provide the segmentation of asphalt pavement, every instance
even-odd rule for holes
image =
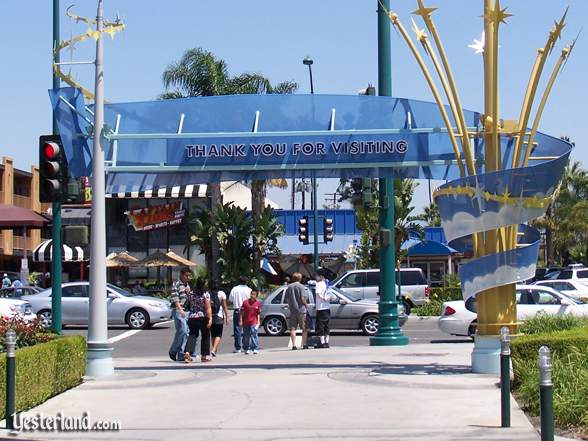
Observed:
[[[108,337],[112,340],[114,349],[113,356],[117,358],[138,357],[151,357],[165,354],[173,338],[174,328],[173,322],[165,322],[145,330],[131,331],[125,326],[109,327]],[[441,332],[437,326],[437,319],[433,317],[423,319],[412,315],[401,331],[410,338],[410,344],[434,343],[432,344],[451,343],[456,344],[471,343],[471,339],[451,336]],[[369,338],[358,331],[341,331],[333,330],[330,342],[332,346],[346,347],[369,346]],[[289,336],[282,336],[276,337],[266,336],[260,329],[260,350],[283,348],[288,347]],[[232,323],[224,328],[220,354],[231,353],[233,348]],[[77,334],[87,336],[87,327],[69,327],[64,330],[65,335]]]

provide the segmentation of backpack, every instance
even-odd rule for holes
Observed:
[[[219,317],[219,315],[218,314],[221,308],[221,301],[216,291],[211,291],[210,294],[210,298],[212,313],[212,320],[214,324],[222,324],[223,322],[223,318]]]

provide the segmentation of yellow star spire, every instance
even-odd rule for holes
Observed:
[[[500,0],[497,0],[493,9],[488,9],[484,17],[485,18],[492,22],[496,25],[502,23],[506,24],[506,19],[513,15],[506,12],[507,8],[501,9],[500,4]]]
[[[427,35],[423,29],[418,28],[417,24],[415,23],[414,19],[411,18],[412,24],[412,28],[417,40],[422,43],[427,39]]]
[[[420,15],[425,21],[430,20],[430,16],[432,12],[433,12],[438,9],[437,8],[431,7],[425,7],[422,0],[418,0],[418,2],[419,8],[411,13],[415,15]]]
[[[563,15],[559,22],[554,22],[554,26],[550,33],[551,36],[554,42],[561,38],[561,33],[566,25],[565,21],[569,8],[566,8],[566,10]]]

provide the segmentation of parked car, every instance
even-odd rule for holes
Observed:
[[[132,329],[143,329],[159,322],[169,320],[171,316],[170,302],[153,297],[135,295],[112,284],[107,284],[107,312],[109,325],[126,324]],[[89,313],[89,282],[74,282],[62,284],[62,324],[67,325],[87,325]],[[32,305],[33,311],[42,319],[44,326],[51,327],[52,319],[52,291],[48,289],[36,294],[21,297]]]
[[[355,270],[349,271],[331,283],[331,285],[355,296],[361,299],[378,298],[379,294],[380,273],[380,269],[365,269],[363,270]],[[428,299],[430,291],[426,278],[420,268],[401,268],[400,271],[396,270],[396,277],[397,283],[400,287],[400,292],[403,299],[405,310],[408,315],[412,307],[424,304]]]
[[[547,286],[555,290],[563,293],[571,297],[584,302],[584,303],[588,302],[588,286],[576,280],[571,279],[569,280],[545,280],[539,281],[534,284],[542,286]]]
[[[0,317],[5,318],[11,318],[17,314],[24,318],[25,320],[30,321],[34,320],[37,316],[33,312],[31,304],[25,301],[14,299],[0,298]]]
[[[588,268],[581,264],[573,264],[561,270],[557,277],[558,280],[575,280],[583,283],[588,284]]]
[[[30,286],[24,286],[20,288],[11,287],[7,288],[0,288],[0,298],[19,298],[28,295],[35,294],[41,291],[41,288],[34,286],[28,285]]]
[[[366,335],[373,335],[377,333],[379,322],[377,299],[363,300],[332,286],[328,291],[332,296],[330,310],[331,314],[330,329],[360,330]],[[288,329],[287,323],[290,316],[290,312],[284,295],[286,287],[282,286],[270,293],[263,303],[260,319],[266,333],[273,336],[284,335]],[[312,291],[306,286],[306,296],[309,303],[309,309],[315,317],[315,301]],[[399,304],[399,318],[400,326],[405,325],[407,318],[403,306]]]
[[[546,286],[532,285],[516,285],[517,320],[521,322],[534,317],[540,313],[552,315],[567,315],[588,316],[588,305]],[[440,317],[438,321],[439,328],[446,333],[454,335],[473,337],[476,333],[477,323],[477,309],[475,296],[466,301],[452,301],[443,303]]]

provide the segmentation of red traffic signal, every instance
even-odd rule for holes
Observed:
[[[39,184],[40,202],[57,202],[62,200],[67,191],[67,161],[63,149],[60,135],[49,135],[39,137],[39,165],[40,175]]]

